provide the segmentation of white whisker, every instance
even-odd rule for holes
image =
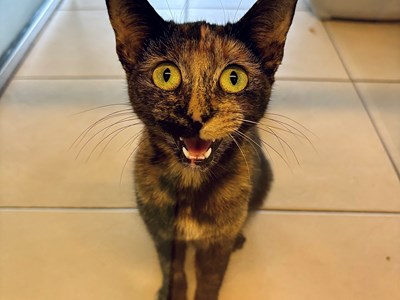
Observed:
[[[230,134],[229,135],[234,142],[237,146],[241,153],[245,161],[249,177],[250,177],[250,172],[248,163],[244,153],[240,146],[234,137]]]
[[[139,142],[139,143],[133,150],[128,157],[125,162],[122,170],[120,176],[120,186],[122,183],[122,178],[126,167],[130,159],[136,151],[141,144],[142,142],[143,144],[143,140]]]

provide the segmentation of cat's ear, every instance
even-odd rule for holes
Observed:
[[[166,22],[161,18],[150,4],[145,0],[106,0],[106,3],[110,20],[116,36],[116,41],[117,53],[123,66],[125,68],[136,63],[139,56],[147,40],[160,34],[165,30]]]
[[[273,76],[282,60],[287,33],[292,22],[296,6],[297,0],[258,0],[252,7],[237,23],[233,24],[232,31],[237,37],[250,47],[261,60],[265,71],[268,75]]]

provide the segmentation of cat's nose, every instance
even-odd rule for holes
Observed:
[[[189,117],[194,121],[192,122],[197,122],[203,124],[209,119],[210,108],[209,105],[206,100],[203,96],[195,95],[193,95],[190,100],[187,113]]]
[[[195,113],[197,114],[191,114],[189,115],[193,122],[195,122],[203,124],[209,120],[210,118],[211,117],[207,114]]]
[[[193,128],[196,134],[197,135],[198,135],[200,131],[203,126],[203,123],[201,122],[194,121],[193,124]]]
[[[203,119],[200,111],[198,110],[191,112],[190,115],[190,116],[194,122],[201,123],[203,123]]]

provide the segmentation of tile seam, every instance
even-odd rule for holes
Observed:
[[[4,207],[0,207],[0,213],[5,212],[16,212],[14,213],[23,212],[33,212],[31,213],[40,212],[84,212],[88,213],[95,212],[111,213],[126,212],[137,212],[139,208],[131,207],[28,207],[6,206]],[[400,211],[373,211],[351,210],[329,210],[285,209],[260,209],[255,212],[265,213],[286,214],[302,214],[325,215],[343,215],[366,216],[393,216],[400,217]]]
[[[396,175],[398,180],[400,181],[400,168],[398,168],[391,153],[390,152],[388,147],[382,136],[373,116],[364,98],[357,85],[361,81],[355,81],[352,77],[349,69],[345,62],[343,57],[335,40],[333,37],[332,33],[327,26],[326,27],[327,22],[322,22],[324,28],[343,66],[357,95],[362,106],[367,115],[382,146],[385,152],[387,157],[389,160]]]

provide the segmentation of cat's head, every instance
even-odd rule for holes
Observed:
[[[110,18],[116,37],[117,52],[127,77],[129,95],[134,111],[144,123],[155,146],[174,155],[184,164],[206,168],[209,164],[218,162],[226,150],[232,148],[238,139],[263,116],[268,104],[275,73],[282,60],[286,36],[292,20],[297,0],[258,0],[245,16],[235,23],[223,26],[213,25],[203,22],[180,24],[164,21],[146,0],[106,0]]]

